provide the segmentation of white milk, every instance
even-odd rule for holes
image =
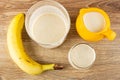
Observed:
[[[86,13],[83,17],[84,23],[87,29],[92,32],[98,32],[104,29],[105,25],[105,20],[103,16],[104,15],[99,14],[101,13],[95,12],[88,12],[90,13]]]
[[[58,41],[64,37],[66,33],[66,28],[64,20],[61,18],[62,17],[54,13],[45,13],[39,16],[38,17],[35,21],[32,27],[32,33],[35,40],[41,43],[45,44],[49,44],[54,43]]]
[[[80,44],[76,46],[71,49],[69,53],[69,61],[72,66],[78,69],[81,68],[86,68],[92,65],[95,60],[96,57],[94,49],[93,49],[89,46],[84,44]]]

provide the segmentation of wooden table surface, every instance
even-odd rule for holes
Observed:
[[[39,46],[29,38],[28,34],[27,34],[25,29],[23,30],[22,37],[25,49],[28,54],[29,55],[35,60],[41,63],[56,63],[64,65],[65,67],[63,70],[49,71],[43,73],[39,75],[33,76],[27,74],[20,70],[17,66],[11,59],[9,55],[7,46],[6,41],[6,35],[8,27],[9,24],[12,18],[17,14],[21,12],[25,12],[34,4],[40,0],[0,0],[0,80],[120,80],[120,0],[56,0],[65,6],[69,13],[71,18],[71,29],[66,40],[60,47],[53,49],[46,49]],[[106,39],[104,39],[98,42],[88,42],[80,38],[76,31],[75,27],[75,23],[77,15],[78,15],[79,9],[83,8],[86,7],[96,7],[101,8],[106,11],[109,15],[111,20],[111,27],[117,34],[117,38],[113,41],[109,41]],[[85,70],[77,70],[71,67],[69,63],[67,58],[69,49],[76,43],[84,43],[88,44],[95,49],[97,57],[95,62],[93,66],[89,69]]]

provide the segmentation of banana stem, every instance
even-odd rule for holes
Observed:
[[[45,64],[47,65],[42,65],[42,69],[43,71],[50,70],[58,70],[63,69],[63,66],[55,64]]]
[[[64,66],[55,64],[54,66],[54,70],[60,70],[64,68],[62,67]]]

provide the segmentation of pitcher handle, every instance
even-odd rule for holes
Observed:
[[[110,30],[109,30],[104,33],[103,34],[104,36],[108,38],[108,40],[114,40],[116,36],[116,33],[114,31]]]

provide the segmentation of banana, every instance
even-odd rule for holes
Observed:
[[[25,72],[29,74],[32,74],[33,75],[42,73],[43,71],[50,70],[58,69],[62,69],[64,67],[54,64],[50,64],[42,65],[36,62],[27,55],[24,49],[21,36],[22,31],[24,24],[24,19],[25,17],[23,13],[19,13],[21,14],[16,15],[11,22],[8,28],[7,37],[7,42],[8,48],[10,55],[13,60],[18,66],[18,67],[24,71]]]

